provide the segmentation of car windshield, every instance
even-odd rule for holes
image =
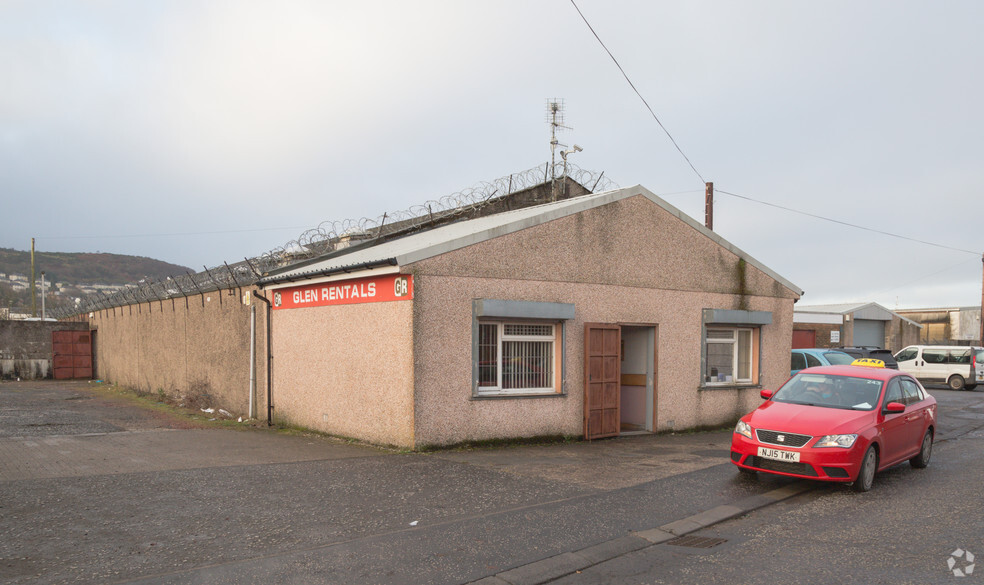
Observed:
[[[849,365],[853,362],[855,358],[845,353],[837,351],[832,351],[830,352],[825,352],[824,356],[831,365]]]
[[[778,389],[771,400],[778,402],[854,410],[871,410],[875,408],[883,385],[883,381],[850,376],[810,373],[799,373]]]

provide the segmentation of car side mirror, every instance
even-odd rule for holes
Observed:
[[[772,397],[774,393],[772,390],[764,389],[760,391],[760,395],[763,399],[768,400]]]
[[[906,407],[904,404],[897,402],[889,402],[884,406],[884,411],[890,413],[900,413],[905,411]]]

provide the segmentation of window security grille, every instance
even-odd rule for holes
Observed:
[[[541,391],[553,391],[554,351],[555,326],[548,324],[522,323],[480,323],[479,328],[479,349],[478,382],[480,392]]]

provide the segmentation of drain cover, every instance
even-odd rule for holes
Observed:
[[[667,541],[666,544],[677,546],[695,548],[712,548],[728,541],[725,539],[694,536],[681,536]]]

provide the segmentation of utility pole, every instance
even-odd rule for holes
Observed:
[[[705,225],[708,229],[713,231],[713,182],[705,182]]]
[[[32,318],[37,318],[37,300],[36,293],[35,270],[35,238],[31,238],[31,243],[31,304]]]

